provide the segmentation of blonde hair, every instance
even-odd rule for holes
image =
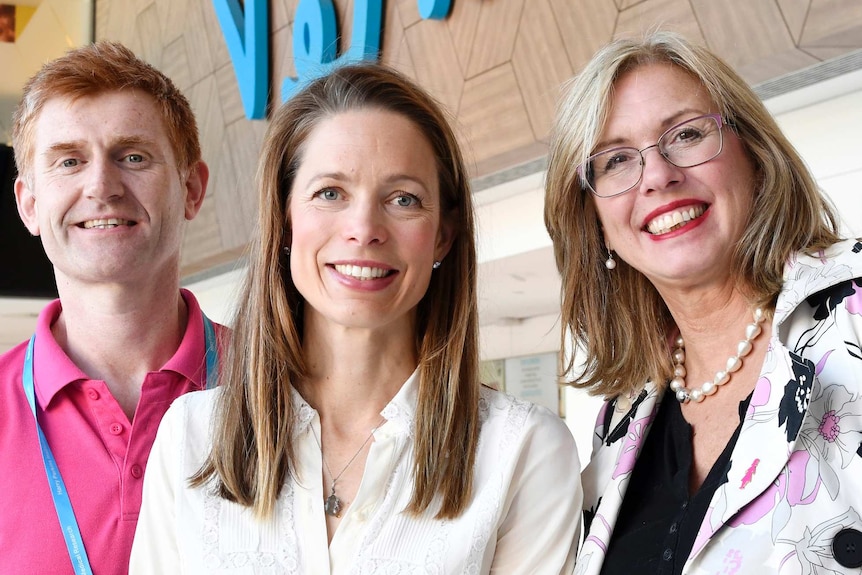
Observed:
[[[161,113],[175,157],[180,174],[186,175],[192,165],[201,160],[198,130],[194,114],[188,101],[168,77],[149,64],[136,57],[132,51],[117,42],[102,41],[67,52],[64,56],[46,63],[25,85],[22,99],[13,116],[12,140],[17,168],[22,177],[30,178],[32,167],[34,125],[46,102],[55,98],[75,99],[112,91],[139,90],[153,97]]]
[[[458,143],[439,106],[415,84],[393,70],[372,63],[343,66],[308,85],[274,113],[264,143],[257,175],[260,204],[257,235],[253,240],[245,283],[222,379],[224,390],[218,408],[213,447],[206,463],[190,482],[197,487],[216,476],[222,497],[252,507],[261,518],[271,514],[283,484],[295,470],[293,431],[295,422],[291,386],[307,372],[302,353],[302,298],[293,283],[284,247],[290,244],[289,222],[286,218],[290,189],[302,159],[304,141],[321,121],[336,114],[361,109],[378,109],[403,115],[419,128],[433,148],[438,171],[443,219],[449,220],[456,237],[443,265],[433,273],[428,290],[418,305],[416,343],[419,358],[419,388],[415,430],[414,490],[408,511],[421,514],[438,494],[441,500],[440,519],[459,516],[470,500],[478,430],[478,325],[476,295],[476,257],[472,200]]]
[[[720,112],[733,126],[754,166],[757,182],[751,213],[744,232],[732,255],[732,272],[753,305],[771,308],[782,286],[784,266],[792,252],[820,250],[839,240],[835,215],[806,166],[755,93],[726,63],[704,48],[690,43],[675,33],[659,31],[640,39],[619,38],[598,51],[579,75],[571,80],[559,105],[552,136],[546,185],[545,223],[553,242],[557,266],[562,276],[563,345],[570,338],[587,353],[585,367],[570,383],[606,396],[638,391],[648,379],[662,385],[672,373],[667,338],[674,324],[671,315],[655,288],[644,275],[620,260],[611,274],[604,265],[607,254],[594,202],[603,200],[592,197],[577,170],[593,151],[609,115],[614,84],[623,73],[647,64],[664,63],[679,67],[701,82]],[[572,355],[562,369],[572,373],[575,359]]]

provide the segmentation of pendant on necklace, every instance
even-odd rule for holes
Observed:
[[[325,500],[324,510],[327,515],[336,517],[340,517],[342,507],[342,503],[335,493],[335,485],[333,482],[330,495]]]

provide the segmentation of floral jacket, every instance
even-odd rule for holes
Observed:
[[[862,308],[862,241],[851,240],[837,243],[818,258],[799,254],[786,266],[783,290],[778,297],[769,349],[732,455],[725,482],[716,489],[683,570],[687,574],[862,574]],[[662,392],[649,383],[639,395],[607,401],[598,417],[593,457],[584,474],[585,537],[576,566],[576,574],[598,574],[637,458],[661,400]]]

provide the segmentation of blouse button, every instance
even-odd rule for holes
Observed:
[[[834,537],[832,547],[835,560],[841,565],[845,567],[854,569],[862,566],[862,532],[851,528],[847,528],[842,530]]]
[[[131,466],[130,472],[132,476],[133,477],[137,479],[141,478],[143,474],[143,470],[141,466],[137,464],[135,464]]]
[[[662,557],[665,561],[669,561],[673,558],[673,554],[672,550],[668,548],[669,549],[665,549],[662,555]]]
[[[669,531],[672,534],[676,533],[678,529],[678,524],[675,522],[671,524]]]
[[[87,396],[92,400],[98,400],[100,396],[98,392],[97,391],[93,389],[89,389],[87,392]]]
[[[123,429],[122,425],[119,423],[114,423],[110,425],[109,430],[111,434],[115,435],[119,435],[122,433]]]

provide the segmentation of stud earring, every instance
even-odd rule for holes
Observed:
[[[291,250],[289,246],[285,246],[284,248],[283,246],[283,250],[285,254],[285,255],[289,257],[290,255]]]
[[[441,261],[435,261],[432,266],[432,269],[436,270],[436,269],[440,268],[440,267],[442,263]]]
[[[612,270],[616,268],[617,264],[615,260],[614,261],[613,251],[610,249],[608,249],[608,257],[606,261],[605,262],[605,266],[608,270]]]

